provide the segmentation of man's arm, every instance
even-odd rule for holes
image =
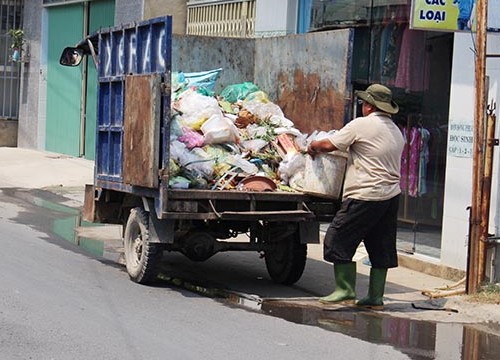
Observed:
[[[327,139],[323,139],[321,140],[316,140],[311,142],[307,149],[307,153],[312,156],[314,157],[314,155],[321,153],[330,152],[338,149],[333,145],[331,141]]]

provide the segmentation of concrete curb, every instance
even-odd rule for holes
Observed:
[[[439,264],[439,260],[423,255],[416,254],[410,255],[399,253],[398,258],[399,265],[406,268],[417,271],[424,274],[430,275],[444,279],[452,281],[458,281],[462,279],[466,276],[466,272],[462,270],[452,268],[445,265]]]

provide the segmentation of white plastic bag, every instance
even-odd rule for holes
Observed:
[[[225,162],[232,166],[240,169],[245,173],[251,175],[255,174],[259,171],[258,167],[245,159],[244,159],[239,155],[231,155],[226,158]]]
[[[272,115],[269,120],[271,124],[277,127],[292,128],[294,125],[294,123],[290,120],[283,116],[276,115]]]
[[[292,128],[279,127],[274,129],[274,133],[277,135],[284,134],[289,134],[295,136],[293,137],[297,137],[301,135],[301,133],[298,129],[291,127]]]
[[[219,107],[217,100],[215,98],[203,95],[191,89],[181,93],[177,106],[177,110],[181,112],[184,124],[195,130],[200,130],[202,124],[213,115],[223,116],[222,112]]]
[[[284,114],[279,106],[271,102],[264,103],[260,101],[256,100],[251,100],[253,101],[244,102],[243,107],[262,120],[270,118],[274,115],[284,118]]]
[[[191,171],[198,176],[205,178],[210,178],[213,173],[215,164],[214,160],[210,158],[210,157],[203,149],[199,148],[193,148],[190,153],[193,159],[189,163],[185,164],[186,168]]]
[[[256,125],[258,124],[249,124],[246,129],[248,134],[248,135],[251,139],[260,138],[264,137],[267,133],[268,129],[267,127]]]
[[[199,148],[194,148],[193,150],[189,151],[184,143],[176,140],[170,142],[170,158],[176,160],[178,164],[197,175],[199,175],[207,178],[212,176],[215,163],[210,157],[203,149]]]
[[[289,183],[289,180],[296,174],[304,171],[306,161],[304,154],[298,153],[293,153],[287,154],[284,158],[280,163],[278,170],[281,180],[286,183]]]
[[[267,145],[268,145],[268,142],[262,139],[250,139],[252,140],[247,140],[242,142],[241,145],[243,149],[247,151],[258,152]]]
[[[216,115],[212,115],[201,127],[201,131],[203,132],[205,139],[205,144],[218,144],[232,142],[238,142],[238,133],[237,129],[234,124],[231,120],[223,116]]]

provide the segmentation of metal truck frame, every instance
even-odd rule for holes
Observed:
[[[126,267],[131,280],[143,284],[153,281],[159,273],[164,251],[179,251],[193,261],[203,261],[220,251],[254,251],[262,253],[269,275],[277,283],[292,284],[299,280],[305,267],[308,243],[319,243],[319,220],[330,220],[336,209],[337,202],[300,193],[221,190],[169,189],[169,149],[171,117],[171,17],[167,16],[129,25],[103,29],[82,40],[77,46],[65,48],[60,61],[61,65],[78,66],[84,55],[91,55],[98,70],[98,85],[96,155],[94,184],[86,186],[83,216],[85,220],[92,222],[122,224]]]

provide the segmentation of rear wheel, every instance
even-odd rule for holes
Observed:
[[[268,249],[265,252],[265,261],[268,272],[274,282],[287,285],[291,285],[300,279],[304,270],[307,257],[307,244],[301,244],[298,231],[285,238],[270,244]]]
[[[149,242],[149,215],[143,208],[137,207],[131,210],[125,227],[124,238],[124,248],[126,265],[127,271],[132,281],[142,284],[145,284],[155,279],[158,274],[160,261],[162,256],[162,247],[158,244]]]

